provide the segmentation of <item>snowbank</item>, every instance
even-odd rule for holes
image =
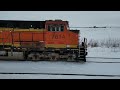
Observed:
[[[119,58],[120,60],[120,48],[112,48],[98,47],[93,47],[95,48],[88,47],[88,53],[87,57],[97,57],[110,58]]]

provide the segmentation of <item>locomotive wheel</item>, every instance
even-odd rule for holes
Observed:
[[[67,59],[67,61],[73,61],[75,59],[71,56],[70,55]]]
[[[38,57],[39,60],[43,60],[44,59],[44,55],[43,54],[39,54]]]
[[[53,54],[49,54],[50,60],[53,61],[57,61],[59,58],[59,54],[55,53],[51,53]]]
[[[35,61],[36,61],[40,60],[39,55],[41,54],[37,53],[32,53],[28,55],[28,60]]]

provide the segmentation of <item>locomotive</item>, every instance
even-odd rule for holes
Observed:
[[[76,61],[85,61],[86,63],[87,47],[87,40],[85,37],[83,42],[80,42],[80,30],[70,30],[69,23],[68,21],[58,20],[58,19],[56,20],[52,20],[38,21],[20,20],[0,20],[0,59],[5,60],[28,60],[35,61],[52,60],[50,61],[57,60]]]

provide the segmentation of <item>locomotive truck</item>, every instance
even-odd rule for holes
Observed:
[[[52,60],[50,61],[57,60],[76,61],[81,61],[81,60],[86,62],[87,48],[87,40],[85,37],[84,39],[81,43],[80,40],[80,30],[70,30],[69,23],[68,21],[58,20],[52,20],[38,21],[20,20],[0,20],[0,59],[3,60],[28,60],[35,61]]]

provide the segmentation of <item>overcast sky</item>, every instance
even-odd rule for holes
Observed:
[[[78,27],[87,26],[120,26],[120,11],[0,11],[0,20],[39,20],[37,21],[52,19],[60,19],[69,21],[70,26],[73,27],[80,26]]]

